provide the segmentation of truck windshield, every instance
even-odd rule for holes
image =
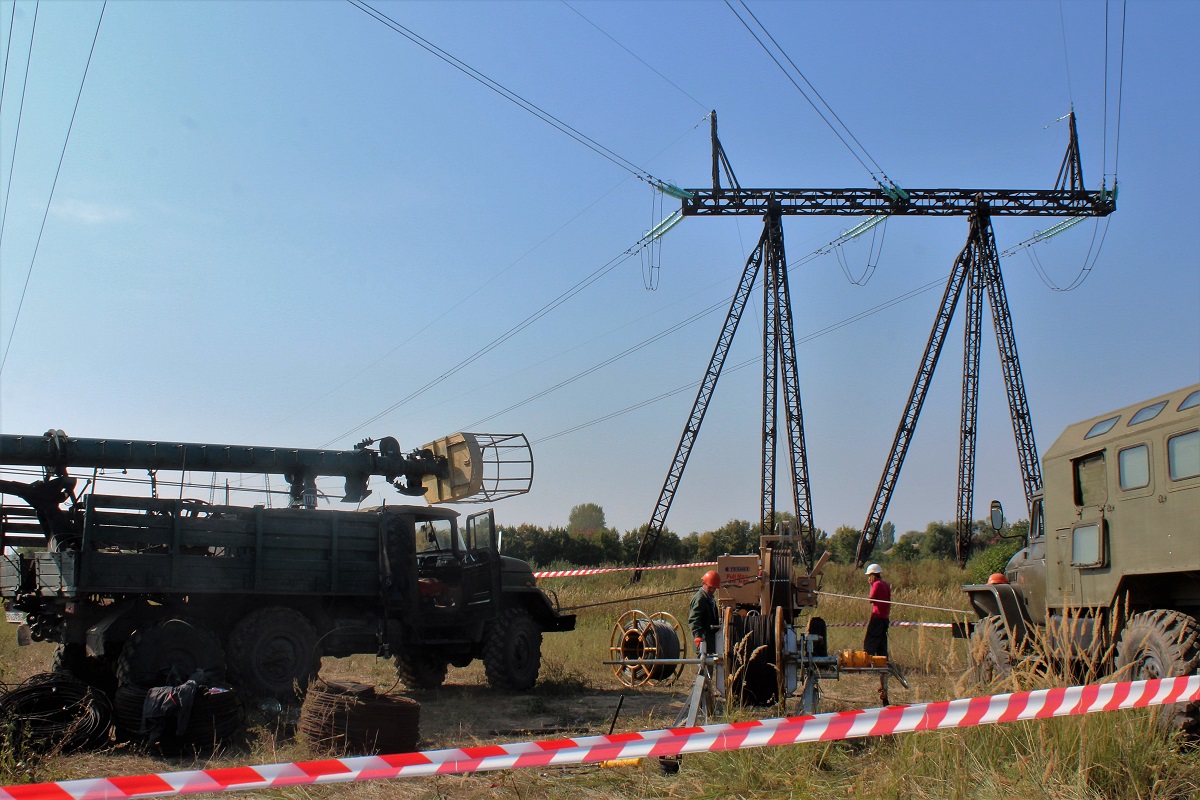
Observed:
[[[1039,498],[1034,500],[1031,509],[1031,514],[1029,532],[1029,536],[1030,540],[1042,538],[1043,533],[1042,500]]]
[[[452,520],[444,519],[431,519],[427,520],[418,520],[416,524],[416,541],[417,552],[452,551],[464,552],[466,548]]]

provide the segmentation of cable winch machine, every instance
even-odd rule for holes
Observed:
[[[714,653],[701,652],[695,657],[687,657],[687,644],[692,638],[676,618],[664,612],[627,611],[618,618],[611,635],[609,664],[619,682],[628,687],[673,684],[687,666],[696,665],[697,672],[688,702],[676,718],[675,726],[705,724],[718,703],[763,707],[782,704],[797,698],[800,714],[818,714],[822,679],[838,680],[843,673],[879,674],[886,690],[887,679],[894,677],[907,689],[903,676],[884,658],[848,649],[830,655],[824,619],[811,613],[817,605],[819,583],[830,554],[824,553],[808,571],[799,560],[799,539],[786,534],[762,537],[759,554],[719,556],[716,569],[721,580],[717,598],[722,620]]]

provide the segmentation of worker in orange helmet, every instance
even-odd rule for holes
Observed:
[[[716,635],[720,618],[715,595],[720,586],[720,575],[714,570],[710,570],[702,576],[701,584],[691,602],[688,619],[697,653],[700,653],[702,643],[707,654],[713,654],[716,648]]]
[[[1003,584],[1007,584],[1010,582],[1005,575],[1001,573],[992,573],[987,580],[987,584],[992,585]]]

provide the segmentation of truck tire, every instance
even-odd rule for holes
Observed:
[[[203,669],[210,673],[210,679],[223,678],[226,665],[224,651],[218,638],[204,625],[185,617],[169,617],[137,627],[122,649],[117,668],[118,684],[148,688],[185,682],[197,669]]]
[[[252,697],[292,700],[302,696],[319,671],[320,657],[316,630],[306,616],[297,610],[283,606],[270,606],[255,610],[241,619],[234,627],[228,638],[230,678],[236,687]]]
[[[426,690],[433,690],[441,687],[447,677],[448,663],[419,654],[407,653],[398,653],[394,659],[397,675],[400,680],[408,689],[417,691]]]
[[[1200,667],[1200,625],[1195,618],[1176,611],[1162,609],[1136,614],[1129,619],[1121,633],[1116,647],[1115,668],[1125,673],[1119,676],[1127,680],[1153,679],[1193,675]],[[1163,706],[1159,718],[1160,726],[1165,730],[1178,730],[1193,736],[1200,732],[1200,703],[1190,702]]]
[[[1015,658],[1012,647],[1010,634],[1000,615],[990,615],[977,622],[972,632],[970,640],[970,654],[972,665],[972,674],[979,683],[986,684],[1007,677],[1011,672]]]
[[[532,688],[536,683],[540,668],[542,632],[535,620],[523,608],[512,608],[507,610],[490,626],[486,636],[483,659],[488,683],[494,688],[510,691],[524,691]]]
[[[82,643],[74,642],[60,645],[55,654],[51,667],[51,672],[69,675],[91,686],[111,698],[117,687],[117,681],[113,663],[109,660],[87,655],[86,648]]]

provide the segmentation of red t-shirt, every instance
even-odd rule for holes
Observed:
[[[889,584],[880,579],[873,582],[870,588],[869,597],[871,601],[871,618],[889,619],[891,603],[881,601],[890,601],[891,593]]]

